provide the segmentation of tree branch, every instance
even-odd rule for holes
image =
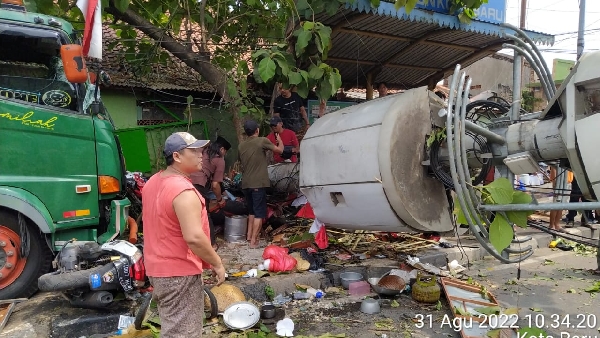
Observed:
[[[174,55],[187,65],[198,72],[207,82],[211,84],[222,98],[226,101],[230,101],[226,88],[226,75],[224,71],[206,60],[202,60],[198,54],[191,52],[183,45],[171,36],[164,34],[163,30],[153,25],[147,20],[129,8],[123,13],[117,10],[111,2],[111,6],[106,8],[106,12],[113,15],[116,18],[138,29],[161,45],[165,49]]]

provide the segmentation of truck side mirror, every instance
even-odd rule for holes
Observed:
[[[60,52],[66,77],[70,83],[85,83],[88,78],[88,71],[86,66],[82,48],[80,45],[74,44],[67,45],[62,45]]]

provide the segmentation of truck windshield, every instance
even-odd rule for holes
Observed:
[[[0,23],[0,49],[0,99],[22,100],[32,104],[50,106],[75,111],[79,109],[78,98],[78,86],[68,82],[65,76],[60,55],[61,38],[60,33],[51,30],[20,26],[4,23]]]

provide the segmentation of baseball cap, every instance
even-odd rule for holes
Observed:
[[[282,124],[283,122],[281,118],[282,117],[277,116],[273,116],[270,120],[270,126],[274,126],[281,122]]]
[[[253,120],[248,120],[244,122],[244,130],[248,136],[250,136],[255,133],[259,126],[257,122]]]
[[[186,132],[177,132],[172,134],[166,139],[164,149],[164,155],[169,156],[176,152],[180,151],[186,148],[192,149],[205,147],[209,142],[208,140],[198,140],[192,135]]]

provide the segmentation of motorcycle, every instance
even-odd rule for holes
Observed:
[[[101,245],[92,241],[69,241],[60,251],[53,262],[56,271],[43,275],[38,280],[39,291],[52,292],[61,292],[70,301],[73,306],[85,308],[105,308],[112,304],[116,294],[123,291],[127,299],[135,299],[141,289],[150,285],[146,274],[141,248],[126,241],[116,240]]]

